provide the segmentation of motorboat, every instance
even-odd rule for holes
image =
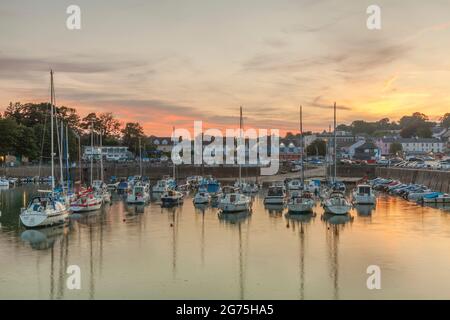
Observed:
[[[137,182],[133,187],[131,191],[128,193],[126,201],[129,204],[146,204],[150,199],[150,189],[148,184],[140,183],[142,182]]]
[[[219,182],[211,176],[209,176],[204,178],[200,181],[199,188],[201,189],[205,189],[212,198],[218,198],[222,194],[222,190],[220,182]]]
[[[273,185],[269,187],[268,192],[264,199],[264,204],[284,204],[286,200],[286,192],[284,186],[274,185]]]
[[[113,176],[110,178],[110,182],[107,185],[107,189],[112,190],[117,190],[120,183],[115,176]]]
[[[184,200],[184,194],[181,192],[174,190],[171,189],[166,191],[161,195],[161,205],[164,206],[172,206],[180,204],[182,204]]]
[[[423,196],[422,198],[418,200],[419,203],[426,204],[442,204],[446,203],[450,204],[450,197],[448,194],[439,192],[435,192],[435,193],[428,194]]]
[[[122,180],[122,182],[121,180],[117,186],[117,192],[120,193],[126,193],[131,189],[129,184],[128,181]]]
[[[335,191],[331,192],[328,198],[323,201],[323,206],[326,213],[328,213],[338,215],[343,215],[348,214],[352,207],[349,201],[345,198],[344,193],[343,193],[339,191]]]
[[[353,203],[358,204],[365,204],[369,205],[377,203],[376,202],[376,198],[375,194],[372,189],[372,187],[368,184],[358,184],[352,194],[353,202]]]
[[[193,199],[193,203],[196,204],[208,204],[211,200],[211,196],[205,191],[207,190],[199,190],[195,195]]]
[[[257,193],[259,189],[259,185],[257,183],[251,182],[245,182],[247,183],[243,183],[243,184],[241,187],[242,192],[248,194]]]
[[[169,190],[177,188],[176,187],[176,183],[174,179],[170,178],[164,178],[162,179],[157,181],[156,185],[153,186],[152,191],[154,193],[163,193]]]
[[[97,196],[101,197],[103,201],[103,203],[107,203],[111,202],[112,197],[110,191],[109,191],[107,186],[103,181],[99,180],[94,180],[92,184],[92,187]]]
[[[320,180],[306,180],[305,179],[304,190],[314,194],[315,195],[319,195],[320,192],[320,188],[321,184]]]
[[[287,204],[288,210],[288,212],[292,214],[311,213],[313,210],[315,203],[313,196],[310,192],[306,191],[302,191],[304,192],[294,192],[289,199]]]
[[[297,190],[301,190],[302,188],[302,184],[300,180],[295,179],[288,181],[287,187],[289,191]]]
[[[0,178],[0,187],[5,187],[9,188],[10,184],[10,181],[9,180],[4,178]]]

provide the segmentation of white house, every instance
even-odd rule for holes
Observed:
[[[85,160],[90,160],[92,156],[96,159],[100,159],[100,153],[105,160],[112,161],[117,161],[126,160],[129,156],[128,147],[124,146],[102,146],[104,147],[94,146],[93,148],[90,146],[84,146],[83,154],[82,158]]]

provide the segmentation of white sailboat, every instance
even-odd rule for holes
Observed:
[[[236,188],[233,192],[229,193],[224,193],[224,195],[221,199],[219,203],[219,207],[222,211],[222,213],[235,213],[245,211],[249,211],[251,208],[251,198],[239,192],[238,192]],[[242,107],[240,107],[240,139],[242,139],[243,120],[242,119]],[[239,179],[238,184],[242,187],[242,175],[241,164],[239,164]]]
[[[92,186],[97,196],[101,198],[104,204],[105,203],[110,203],[112,198],[111,194],[108,188],[108,187],[104,181],[104,177],[103,158],[103,153],[102,136],[102,132],[100,132],[100,180],[97,180],[93,181]]]
[[[307,213],[311,213],[315,204],[315,201],[312,195],[309,191],[304,190],[304,183],[305,179],[304,170],[304,155],[305,157],[304,148],[304,142],[302,122],[302,106],[300,106],[300,123],[301,145],[301,151],[302,149],[301,156],[301,190],[297,192],[293,192],[288,202],[288,207],[289,213],[294,214]]]
[[[337,215],[344,215],[348,214],[352,207],[350,203],[346,198],[344,192],[335,189],[335,190],[330,192],[327,197],[323,202],[324,212]],[[333,185],[336,181],[336,163],[337,165],[336,156],[336,103],[334,103],[334,151],[333,149],[334,157],[334,164]]]
[[[169,186],[172,180],[172,183],[172,188],[170,188],[164,192],[162,194],[160,199],[161,201],[161,206],[167,207],[174,206],[181,204],[184,202],[184,198],[185,194],[182,192],[176,190],[176,170],[175,163],[173,160],[173,170],[172,179],[167,181],[167,182]],[[173,127],[173,133],[175,133],[175,127]]]
[[[51,124],[51,185],[52,189],[49,191],[41,191],[42,195],[33,197],[26,208],[21,209],[20,219],[21,223],[27,227],[41,227],[64,223],[68,217],[68,211],[65,205],[61,202],[55,199],[55,183],[54,160],[54,96],[53,71],[50,71],[51,83],[51,100],[50,104]]]
[[[102,207],[103,203],[103,196],[96,191],[94,186],[93,173],[93,152],[94,148],[93,137],[93,123],[91,123],[91,149],[92,151],[90,173],[90,186],[88,189],[82,190],[77,194],[75,200],[71,202],[70,209],[73,212],[86,212],[98,210]],[[101,180],[100,183],[104,183]]]

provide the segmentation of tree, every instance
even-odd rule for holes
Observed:
[[[326,143],[324,140],[320,139],[317,139],[311,143],[306,149],[307,156],[313,156],[317,155],[324,156],[326,155]]]
[[[10,118],[6,118],[4,119],[0,119],[0,155],[4,156],[10,154],[15,154],[15,148],[18,144],[18,138],[19,128],[17,123],[14,119]]]
[[[32,160],[39,158],[40,148],[40,144],[38,145],[35,137],[33,128],[27,127],[20,124],[17,129],[16,136],[16,142],[15,146],[14,151],[17,156],[24,156]]]
[[[112,113],[108,112],[109,113],[101,113],[98,118],[99,120],[101,131],[102,129],[102,134],[106,137],[114,138],[118,138],[120,134],[121,130],[121,123],[116,119]]]
[[[143,129],[139,123],[137,122],[128,122],[122,130],[122,139],[123,145],[127,146],[131,152],[134,152],[135,154],[139,151],[138,148],[139,138],[143,138],[144,137],[144,133]]]
[[[450,128],[450,113],[446,113],[443,117],[442,116],[441,123],[444,128]]]
[[[403,151],[402,144],[398,142],[395,142],[391,144],[389,149],[389,153],[395,155],[402,152]]]
[[[106,145],[118,145],[121,131],[121,126],[120,122],[116,119],[112,113],[106,112],[108,113],[102,113],[98,115],[95,113],[90,113],[82,119],[81,124],[81,128],[85,130],[85,135],[90,135],[91,129],[91,125],[93,125],[94,132],[97,134],[102,134],[103,143]],[[86,141],[89,139],[85,136],[83,140]]]
[[[428,121],[428,117],[424,114],[419,112],[415,112],[410,116],[403,116],[400,120],[400,126],[401,130],[400,135],[405,138],[408,138],[416,136],[422,137],[424,138],[431,137],[432,133],[431,132],[431,128],[435,123]]]

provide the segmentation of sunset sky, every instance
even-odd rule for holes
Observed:
[[[76,108],[82,116],[90,112],[112,112],[122,121],[140,121],[147,134],[169,135],[173,126],[191,128],[194,120],[204,120],[206,127],[224,128],[238,126],[239,106],[244,106],[245,126],[259,128],[277,128],[283,131],[296,131],[298,127],[298,105],[304,105],[304,130],[324,130],[332,121],[331,103],[338,101],[338,123],[349,123],[355,119],[376,120],[386,117],[396,121],[400,116],[417,111],[424,112],[434,120],[450,110],[450,4],[448,0],[433,1],[409,0],[370,1],[360,0],[275,0],[103,1],[50,1],[0,0],[0,106],[2,110],[12,101],[29,102],[49,101],[49,69],[54,68],[57,104]],[[81,7],[82,30],[73,31],[66,29],[66,7],[74,3]],[[366,29],[367,8],[371,3],[381,6],[382,30],[373,31]]]

